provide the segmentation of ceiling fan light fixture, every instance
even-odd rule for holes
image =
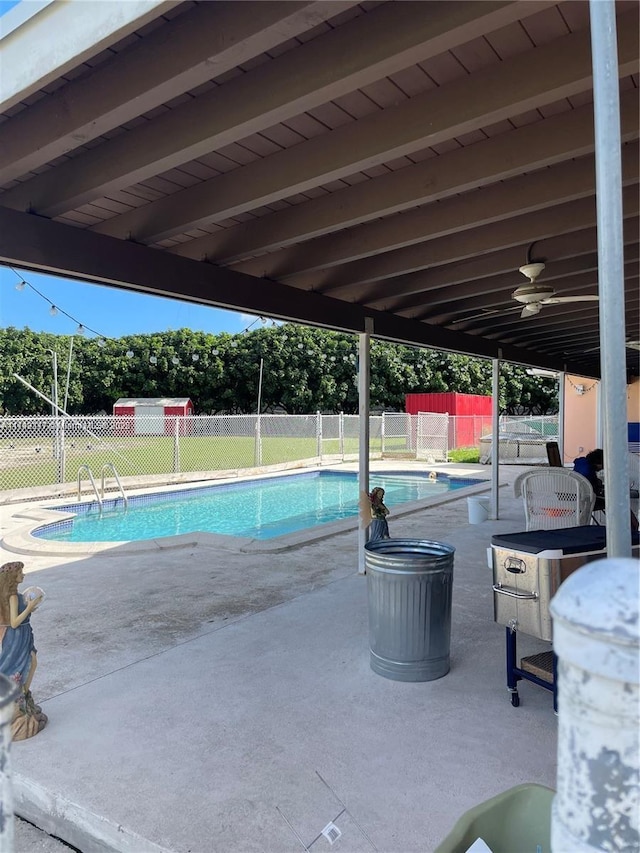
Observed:
[[[542,262],[532,262],[524,265],[519,268],[519,272],[527,278],[533,283],[545,268],[545,264]]]
[[[531,316],[536,315],[541,311],[541,306],[539,302],[532,302],[525,305],[521,313],[521,318],[525,318]]]

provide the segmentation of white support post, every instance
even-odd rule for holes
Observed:
[[[369,416],[370,360],[370,334],[373,330],[373,321],[366,317],[365,322],[365,332],[359,335],[358,383],[359,401],[359,470],[358,485],[360,498],[363,499],[363,493],[369,493],[369,441],[370,437]],[[365,554],[364,547],[366,543],[369,520],[364,518],[362,511],[359,516],[358,539],[358,574],[365,574]]]
[[[0,808],[2,816],[0,823],[0,853],[14,853],[14,826],[13,793],[11,776],[10,749],[12,738],[11,725],[19,692],[14,681],[6,676],[0,673]]]
[[[493,359],[492,366],[492,432],[491,461],[491,519],[499,519],[499,480],[500,446],[499,401],[500,358]]]
[[[558,445],[561,460],[564,466],[564,441],[565,419],[566,391],[566,373],[563,371],[558,374],[558,396],[559,400],[558,415]]]
[[[628,557],[593,561],[572,574],[561,586],[552,600],[550,609],[553,617],[554,650],[558,657],[558,757],[557,782],[551,820],[551,848],[554,853],[592,853],[639,850],[640,833],[640,638],[640,611],[638,595],[638,561]]]
[[[590,11],[594,106],[599,301],[602,390],[604,467],[607,479],[607,552],[610,557],[631,557],[631,542],[627,426],[624,275],[623,263],[622,188],[619,82],[615,0],[590,0]]]

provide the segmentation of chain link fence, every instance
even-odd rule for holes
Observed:
[[[313,413],[308,415],[124,416],[7,417],[0,419],[0,491],[77,483],[85,492],[92,481],[113,480],[113,468],[121,479],[231,471],[292,463],[311,464],[357,460],[359,449],[359,415]],[[450,448],[477,446],[489,462],[491,442],[489,418],[425,413],[410,415],[401,412],[370,416],[370,458],[413,458],[436,462],[446,462]],[[557,418],[501,418],[501,459],[531,461],[546,458],[544,442],[557,436]],[[537,444],[537,456],[524,456],[526,443]],[[510,437],[503,442],[503,429]]]

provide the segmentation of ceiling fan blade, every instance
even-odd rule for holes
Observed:
[[[596,295],[585,295],[587,296],[561,297],[551,297],[541,300],[541,304],[556,304],[578,302],[587,302],[598,301],[599,297]]]
[[[465,322],[471,322],[476,320],[487,319],[504,314],[504,313],[511,312],[515,310],[519,310],[519,306],[516,306],[507,308],[483,311],[483,312],[467,316],[461,316],[451,321],[451,325],[453,325]]]
[[[625,342],[625,347],[629,349],[634,349],[632,350],[640,351],[640,341],[632,341],[634,340]],[[597,346],[584,350],[585,353],[596,351],[599,351],[601,348],[599,344]]]

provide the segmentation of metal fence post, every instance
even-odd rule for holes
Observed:
[[[13,853],[14,847],[14,833],[13,796],[11,780],[10,752],[11,736],[11,724],[14,712],[15,701],[19,692],[15,683],[4,675],[0,674],[0,853]]]
[[[57,463],[57,483],[64,483],[66,474],[65,467],[66,454],[65,439],[65,431],[64,418],[56,416],[60,423],[57,430],[59,438],[59,451]]]
[[[322,417],[320,411],[316,411],[316,429],[317,451],[317,456],[320,457],[322,456],[322,438],[323,434],[322,429]]]
[[[179,436],[179,428],[180,416],[176,415],[174,423],[174,437],[173,460],[173,469],[174,473],[180,473],[180,459]]]
[[[256,416],[255,429],[255,438],[254,461],[255,466],[258,467],[262,465],[262,452],[261,415],[259,412]]]
[[[344,412],[341,411],[339,414],[339,453],[343,461],[344,459]]]

